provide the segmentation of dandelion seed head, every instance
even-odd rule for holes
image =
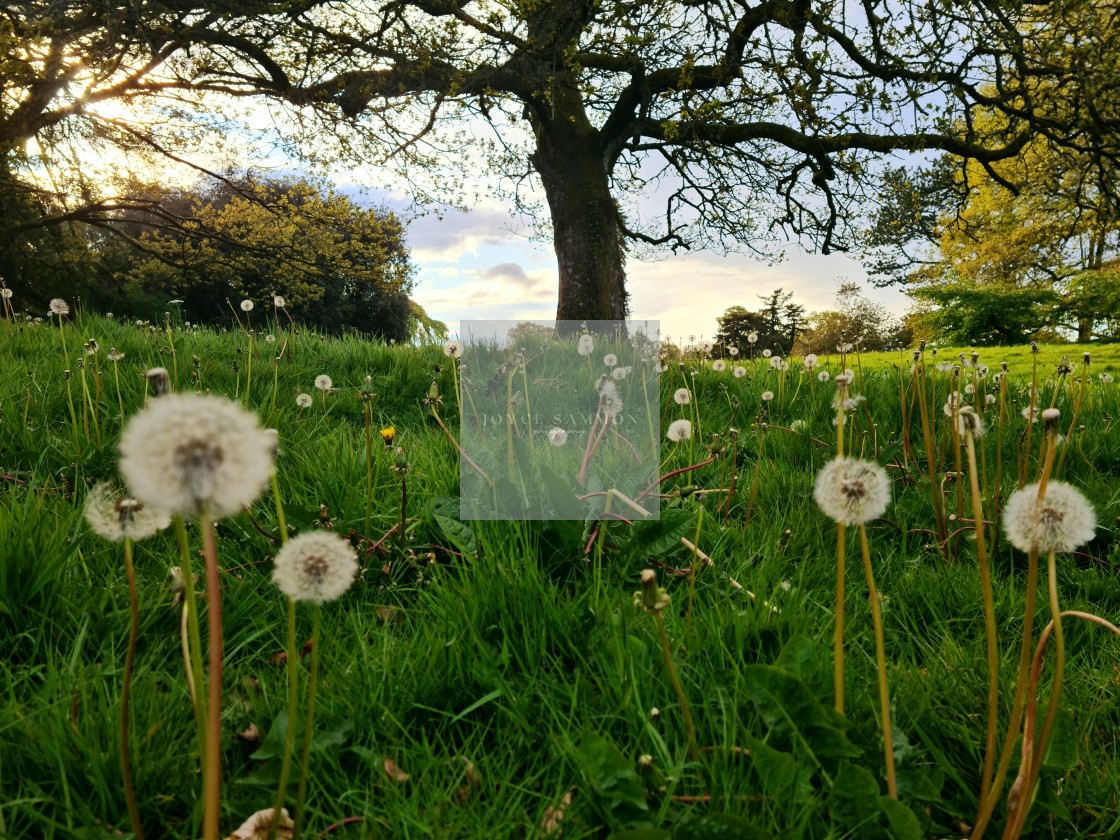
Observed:
[[[274,307],[279,308],[283,308],[287,305],[284,297],[279,295],[273,295],[273,301]]]
[[[684,388],[679,388],[674,393],[673,398],[675,403],[679,405],[686,405],[690,403],[690,395],[688,389]]]
[[[823,370],[818,373],[818,380],[822,382],[826,382],[830,380],[830,375],[827,370]]]
[[[1026,420],[1031,423],[1036,423],[1038,419],[1039,413],[1038,407],[1031,405],[1021,410],[1020,415]]]
[[[769,364],[771,368],[776,369],[781,369],[782,359],[780,356],[771,356],[769,359]]]
[[[624,367],[618,367],[611,371],[612,378],[616,381],[623,381],[632,371],[632,366],[626,366]]]
[[[666,436],[670,441],[677,442],[681,442],[689,440],[692,432],[690,421],[685,419],[679,419],[670,423]]]
[[[1079,491],[1067,483],[1053,480],[1047,484],[1045,497],[1040,501],[1038,497],[1039,483],[1031,484],[1013,493],[1006,504],[1003,516],[1004,529],[1010,542],[1021,551],[1028,553],[1035,544],[1040,552],[1070,552],[1095,537],[1096,517],[1093,507]]]
[[[836,522],[846,525],[861,524],[882,516],[890,500],[890,482],[884,469],[874,462],[844,456],[833,459],[817,475],[814,490],[814,498],[822,510]]]
[[[728,346],[728,354],[733,357],[737,357],[740,351],[737,347],[733,346]]]
[[[959,410],[957,416],[957,430],[959,435],[963,436],[968,435],[975,439],[984,435],[984,425],[982,419],[972,406],[968,405],[963,405]]]
[[[712,351],[714,344],[711,340],[706,339],[702,339],[698,344],[698,349],[704,353],[708,353]]]
[[[275,335],[271,334],[267,334],[264,339],[266,343],[270,344],[275,343],[276,339]]]
[[[313,399],[310,394],[300,392],[296,398],[296,403],[299,408],[304,409],[309,408],[313,403]]]
[[[726,368],[726,363],[723,359],[720,359],[713,361],[712,366],[713,371],[718,372],[723,372]]]
[[[6,288],[0,288],[0,296],[4,299],[11,299],[13,295],[12,289],[4,287]]]
[[[987,394],[985,397],[985,403],[990,406],[995,404],[998,400],[994,394]]]
[[[314,387],[324,392],[330,391],[333,387],[333,380],[329,375],[321,374],[314,379]]]
[[[241,310],[247,313],[252,311],[254,307],[254,302],[249,299],[245,299],[241,301],[240,306]]]
[[[68,303],[63,299],[59,298],[53,298],[49,303],[49,311],[51,315],[60,316],[64,316],[68,315],[70,310]]]
[[[584,333],[579,338],[577,346],[577,351],[580,356],[588,356],[593,352],[594,346],[593,338],[590,334]]]
[[[757,332],[753,331],[748,334],[747,339],[748,343],[753,344],[757,343],[759,336]]]
[[[565,445],[568,439],[568,434],[565,429],[558,427],[553,427],[548,434],[549,443],[554,447],[561,447]]]
[[[605,355],[602,360],[604,365],[608,367],[615,367],[618,363],[618,359],[616,355],[612,353]]]
[[[769,349],[764,349],[762,352],[762,356],[765,358],[770,358],[772,355],[772,351]]]
[[[208,395],[169,394],[150,403],[131,418],[122,435],[120,445],[120,470],[127,486],[138,500],[161,511],[194,517],[205,511],[218,518],[240,512],[254,501],[271,478],[274,464],[272,452],[273,442],[261,427],[256,416],[228,398]]]
[[[335,533],[326,531],[312,531],[293,537],[276,555],[272,581],[292,601],[320,604],[338,599],[351,585],[358,570],[356,553],[350,543]]]
[[[90,491],[86,498],[84,509],[84,515],[87,522],[96,533],[110,541],[119,542],[127,538],[134,541],[141,540],[167,528],[170,524],[170,516],[166,513],[145,505],[136,500],[125,497],[109,482],[99,482]]]
[[[774,393],[768,390],[767,391],[763,391],[760,397],[762,401],[767,402],[771,401],[774,397]]]
[[[804,366],[810,371],[815,368],[818,362],[818,357],[814,354],[810,353],[805,356],[803,362]]]
[[[1100,373],[1099,376],[1099,381],[1103,384],[1111,384],[1113,381],[1113,376],[1107,373]]]
[[[463,351],[463,345],[461,341],[453,339],[445,343],[443,347],[444,356],[457,359],[461,358]]]
[[[735,378],[743,378],[746,374],[746,368],[740,365],[736,365],[733,369],[732,373]]]

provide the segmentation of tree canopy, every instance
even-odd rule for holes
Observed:
[[[466,165],[461,151],[480,152],[516,201],[532,210],[533,186],[543,191],[559,266],[558,318],[577,320],[619,319],[627,312],[624,263],[628,246],[741,247],[770,257],[789,235],[827,252],[851,246],[861,203],[877,192],[877,157],[933,149],[976,163],[998,179],[994,165],[1015,156],[1039,133],[1053,146],[1115,160],[1118,142],[1117,9],[1093,0],[1032,3],[799,0],[653,2],[405,0],[245,0],[236,4],[201,0],[0,0],[1,36],[11,48],[0,125],[7,188],[41,204],[32,217],[57,219],[76,213],[98,225],[107,206],[96,194],[50,208],[43,198],[83,194],[65,182],[48,190],[29,141],[50,152],[69,142],[102,142],[188,159],[200,127],[216,126],[219,101],[263,96],[284,108],[283,140],[307,155],[397,165],[419,194],[453,195],[478,168]],[[108,117],[100,102],[150,100],[151,121]],[[479,124],[493,130],[485,145],[474,137]],[[995,116],[993,124],[975,119],[980,110]]]

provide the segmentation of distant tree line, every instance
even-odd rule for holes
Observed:
[[[777,355],[832,352],[845,343],[864,350],[873,351],[909,346],[913,338],[909,327],[888,312],[884,307],[864,298],[858,283],[842,282],[837,288],[834,308],[807,314],[804,306],[793,302],[793,293],[779,288],[767,295],[760,296],[762,306],[752,311],[740,305],[729,307],[717,320],[719,328],[715,341],[725,347],[737,347],[744,356],[757,355],[766,349]]]

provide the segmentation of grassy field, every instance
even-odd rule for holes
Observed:
[[[128,590],[121,549],[89,531],[81,511],[90,486],[115,474],[121,423],[144,405],[147,368],[166,366],[176,388],[234,396],[279,432],[278,483],[291,533],[326,527],[351,540],[363,564],[355,584],[339,601],[323,605],[318,689],[305,818],[307,837],[917,838],[966,836],[979,808],[988,688],[982,598],[967,485],[945,477],[956,470],[949,423],[941,411],[951,380],[932,366],[959,351],[940,348],[927,377],[937,472],[954,535],[939,548],[909,354],[848,356],[860,402],[846,423],[846,448],[888,467],[894,501],[867,529],[884,625],[899,803],[887,798],[871,611],[854,528],[847,539],[845,716],[834,712],[833,664],[838,531],[812,500],[814,477],[835,453],[833,387],[794,363],[786,374],[755,360],[741,377],[690,362],[661,376],[662,474],[707,461],[704,441],[665,441],[664,425],[683,414],[726,446],[717,460],[666,479],[659,522],[459,522],[457,448],[423,401],[436,381],[451,435],[460,437],[453,363],[438,347],[391,347],[278,330],[275,343],[233,332],[151,330],[95,316],[75,323],[0,327],[0,837],[91,838],[132,835],[122,784],[118,719],[129,624]],[[270,578],[279,527],[274,499],[267,492],[249,511],[217,523],[226,647],[222,723],[222,837],[274,801],[286,730],[286,602]],[[140,818],[148,837],[200,837],[203,806],[195,723],[180,647],[181,609],[169,582],[180,555],[171,531],[135,545],[141,629],[132,697],[132,759]],[[1120,641],[1101,628],[1065,619],[1066,677],[1055,733],[1024,837],[1110,837],[1120,832]],[[1089,545],[1058,558],[1057,587],[1063,609],[1119,616],[1120,388],[1097,377],[1120,366],[1116,345],[1097,348],[1086,371],[1079,347],[1043,347],[1038,357],[1039,402],[1062,410],[1063,475],[1094,503],[1100,527]],[[990,428],[979,444],[985,472],[984,513],[992,518],[998,463],[1002,501],[1012,492],[1024,451],[1034,477],[1042,434],[1019,416],[1030,400],[1031,354],[1022,349],[981,350],[981,364],[1010,366],[1003,414],[982,399],[1000,387],[965,370]],[[1023,623],[1027,558],[1001,539],[991,552],[1000,671],[1000,741],[1009,720]],[[633,606],[641,573],[651,567],[672,600],[659,616],[696,730],[696,751],[663,652],[658,620]],[[378,431],[391,425],[408,463],[405,539],[400,539],[401,479]],[[1039,585],[1035,637],[1049,619],[1044,582]],[[1005,786],[987,836],[999,836],[1006,818]],[[311,640],[311,610],[298,609],[298,643]],[[1074,372],[1055,377],[1060,354],[1069,353]],[[688,408],[671,397],[684,384],[692,391]],[[334,380],[330,394],[313,388],[320,373]],[[1040,709],[1045,709],[1052,669],[1042,676]],[[192,552],[200,547],[199,529],[188,523]],[[682,536],[713,561],[701,564]],[[840,359],[821,359],[834,376]]]

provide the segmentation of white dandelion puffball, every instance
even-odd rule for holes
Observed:
[[[64,316],[69,314],[69,307],[66,301],[60,298],[53,298],[49,304],[49,311],[51,315]]]
[[[715,360],[712,364],[713,371],[718,372],[723,372],[726,368],[726,362],[723,360]]]
[[[1110,384],[1113,382],[1113,378],[1110,374],[1106,373],[1099,374],[1099,379],[1102,384]]]
[[[1040,411],[1036,406],[1028,406],[1020,412],[1021,416],[1030,423],[1037,423]]]
[[[1012,545],[1024,552],[1030,552],[1033,543],[1042,552],[1070,552],[1094,538],[1096,526],[1096,516],[1092,504],[1076,489],[1063,481],[1049,481],[1045,496],[1040,502],[1038,498],[1039,483],[1030,484],[1012,494],[1004,510],[1003,519],[1005,532]]]
[[[284,297],[279,295],[274,295],[273,299],[273,303],[276,308],[283,308],[287,305]]]
[[[772,351],[768,349],[764,349],[762,352],[762,356],[765,358],[770,358],[772,355]]]
[[[626,366],[624,367],[618,367],[612,370],[611,376],[616,381],[623,381],[632,371],[632,366]]]
[[[549,443],[554,447],[561,447],[566,444],[568,437],[567,431],[565,429],[558,427],[553,427],[548,434]]]
[[[829,381],[830,376],[828,370],[822,370],[818,375],[818,381],[825,382]]]
[[[603,358],[603,364],[608,367],[613,367],[617,366],[618,362],[618,358],[615,354],[611,353],[612,354],[606,354]]]
[[[257,416],[225,397],[187,393],[160,396],[131,418],[120,440],[120,471],[129,489],[139,501],[162,511],[185,516],[197,516],[205,511],[218,518],[241,512],[255,500],[273,475],[273,441],[260,426]]]
[[[358,570],[356,553],[350,543],[335,533],[324,531],[312,531],[295,536],[276,554],[273,581],[281,591],[292,600],[320,604],[337,599],[350,587]]]
[[[623,403],[616,386],[612,381],[605,381],[599,389],[602,411],[609,417],[614,417],[622,413]]]
[[[890,482],[884,469],[874,462],[844,456],[833,459],[818,473],[814,489],[814,498],[824,513],[837,522],[846,525],[861,524],[880,517],[885,511],[890,499]]]
[[[988,406],[993,405],[997,402],[997,397],[993,394],[987,394],[985,397],[985,402]]]
[[[270,344],[275,343],[276,339],[275,335],[271,334],[267,334],[265,337],[265,342]]]
[[[589,356],[593,350],[594,346],[593,339],[590,334],[584,334],[580,336],[578,343],[577,352],[582,356]]]
[[[818,362],[818,357],[814,354],[810,353],[805,356],[803,362],[806,369],[811,370],[816,366]]]
[[[297,406],[302,409],[309,408],[313,403],[313,398],[308,393],[299,393],[296,398]]]
[[[983,422],[981,418],[972,406],[966,405],[961,407],[957,417],[957,433],[962,436],[969,434],[975,439],[983,436],[985,430]]]
[[[673,398],[675,403],[682,406],[690,403],[690,396],[689,391],[685,388],[679,388],[674,393]]]
[[[768,390],[761,393],[761,400],[765,402],[771,401],[774,397],[774,393]]]
[[[847,376],[850,382],[854,381],[855,373],[852,369],[848,368],[843,371],[843,375]]]
[[[463,345],[461,341],[457,340],[449,340],[443,347],[444,355],[456,359],[461,358],[463,351]]]
[[[254,307],[253,301],[248,299],[241,300],[240,306],[241,310],[247,313],[252,311]]]
[[[136,500],[124,497],[118,493],[110,482],[99,482],[90,491],[86,498],[84,513],[87,522],[96,533],[112,542],[119,542],[127,538],[134,541],[141,540],[167,528],[170,524],[170,517],[167,513],[148,506]]]
[[[670,441],[677,442],[683,442],[691,439],[691,424],[689,420],[682,419],[671,422],[667,431],[667,437]]]
[[[743,378],[746,374],[746,368],[742,366],[735,366],[732,371],[734,378]]]
[[[782,359],[780,356],[771,356],[769,360],[770,367],[776,369],[781,369]]]
[[[315,378],[314,387],[325,392],[330,391],[333,387],[333,381],[329,375],[321,374]]]
[[[738,348],[734,346],[730,346],[728,349],[728,354],[733,357],[737,357],[740,352]]]
[[[711,352],[714,346],[713,342],[711,340],[703,339],[697,345],[699,350],[704,353],[708,353]]]
[[[975,388],[973,384],[969,383],[965,385],[964,390],[966,394],[971,395],[975,393]]]
[[[955,392],[951,392],[948,396],[947,400],[943,406],[943,413],[946,417],[951,418],[959,411],[961,403],[960,395]]]
[[[3,297],[5,299],[11,299],[13,295],[12,289],[7,288],[2,288],[0,291],[0,297]]]
[[[747,340],[750,344],[754,344],[758,342],[759,337],[757,332],[752,331],[747,335]]]

